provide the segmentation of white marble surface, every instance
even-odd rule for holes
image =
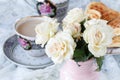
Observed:
[[[17,19],[27,16],[34,15],[38,15],[34,5],[32,1],[34,0],[26,0],[29,1],[29,4],[26,3],[25,0],[0,0],[0,47],[0,80],[59,80],[59,71],[60,65],[54,65],[49,67],[45,69],[32,70],[20,67],[16,67],[13,63],[11,63],[4,58],[3,51],[3,45],[5,41],[6,40],[11,36],[14,34],[15,34],[14,29],[14,25]],[[116,60],[119,61],[118,57],[115,56],[115,59],[114,56],[108,55],[107,57],[106,55],[103,66],[101,73],[100,80],[120,80],[120,75],[119,77],[120,71],[120,69]],[[90,2],[90,0],[74,0],[70,0],[70,4],[69,9],[71,9],[75,7],[85,7],[86,4]],[[116,10],[120,11],[120,6],[119,8],[120,0],[100,0],[102,1],[109,6]],[[114,52],[119,53],[120,49],[119,48],[114,51]],[[30,3],[31,5],[31,6],[29,5]],[[112,5],[115,4],[117,5]],[[91,0],[92,1],[94,0]]]

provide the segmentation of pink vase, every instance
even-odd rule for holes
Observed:
[[[60,71],[60,80],[99,80],[99,76],[98,78],[99,74],[99,72],[95,71],[97,68],[97,66],[94,60],[92,59],[90,60],[89,60],[85,62],[79,62],[78,65],[75,61],[71,60],[67,61],[63,66]],[[80,66],[78,66],[79,63]]]

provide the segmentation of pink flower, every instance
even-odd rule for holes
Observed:
[[[52,12],[52,8],[51,8],[49,3],[45,4],[47,3],[44,4],[40,6],[40,10],[41,14],[46,15],[51,13]]]
[[[22,46],[26,46],[27,45],[27,41],[23,39],[19,38],[19,42],[21,45]]]

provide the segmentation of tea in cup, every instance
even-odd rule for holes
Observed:
[[[43,48],[39,45],[35,43],[35,35],[36,37],[35,29],[36,25],[41,23],[42,21],[43,23],[42,17],[38,16],[31,16],[23,18],[18,21],[17,22],[15,26],[15,31],[17,35],[18,39],[18,42],[23,49],[28,50],[31,52],[29,54],[34,57],[38,57],[43,55],[44,54],[45,54],[44,48]]]

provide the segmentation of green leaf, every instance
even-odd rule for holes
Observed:
[[[86,45],[86,43],[83,38],[82,36],[80,40],[76,42],[77,46],[76,48],[79,49],[84,46]]]
[[[89,52],[89,55],[88,53],[87,58],[88,60],[92,58],[93,57],[95,56],[91,55],[93,54]]]
[[[103,63],[104,56],[97,58],[96,59],[98,66],[97,72],[98,71],[100,71]]]
[[[81,25],[81,29],[82,27],[81,32],[83,33],[85,29],[85,28],[84,24],[86,20],[84,20],[80,23]]]
[[[93,56],[88,49],[88,44],[84,41],[83,37],[77,42],[77,46],[74,52],[73,59],[77,62],[82,61],[86,61],[92,58]]]
[[[78,49],[75,49],[74,56],[73,54],[73,59],[77,62],[81,61],[85,61],[89,60],[92,56],[92,55],[88,50],[87,45],[84,45],[84,46]]]

